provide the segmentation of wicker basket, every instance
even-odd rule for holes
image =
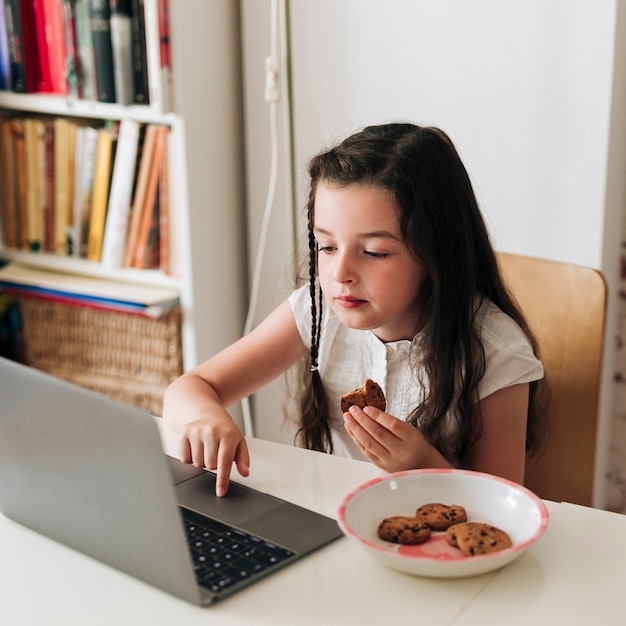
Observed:
[[[28,363],[38,369],[136,406],[155,415],[162,415],[162,396],[167,385],[182,372],[181,321],[180,307],[167,310],[159,319],[130,313],[79,306],[38,298],[20,297],[24,338]]]

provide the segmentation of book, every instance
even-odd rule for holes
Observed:
[[[77,52],[76,59],[76,71],[78,83],[78,89],[79,97],[88,100],[95,100],[97,90],[95,78],[95,73],[93,53],[93,43],[91,25],[91,19],[90,0],[72,0],[71,5],[75,28]]]
[[[44,250],[51,253],[55,251],[55,222],[54,213],[55,191],[54,184],[55,162],[55,145],[54,122],[48,119],[44,124],[45,191],[44,210],[43,216],[44,238]]]
[[[36,92],[41,91],[44,86],[44,80],[49,80],[49,74],[45,77],[43,76],[42,59],[45,54],[47,60],[47,47],[39,42],[37,30],[37,8],[35,5],[35,0],[21,0],[21,14],[23,37],[27,74],[27,92]]]
[[[130,0],[110,0],[110,28],[113,56],[113,64],[116,98],[117,103],[125,105],[132,104],[134,100],[133,89],[133,69],[131,19],[131,9]]]
[[[64,88],[66,93],[76,98],[82,98],[82,92],[78,74],[80,66],[80,62],[78,56],[78,46],[73,6],[74,0],[60,0],[61,4],[63,29],[65,38],[65,57]]]
[[[84,147],[86,126],[78,126],[76,130],[75,145],[74,182],[72,193],[72,224],[68,229],[67,235],[68,245],[68,255],[75,257],[79,257],[80,215],[80,200],[81,172],[83,167],[84,155]]]
[[[160,207],[159,180],[157,174],[156,190],[152,207],[148,206],[145,207],[144,219],[138,240],[136,255],[134,262],[134,266],[138,269],[160,269]]]
[[[122,120],[119,129],[115,159],[112,175],[101,258],[101,264],[110,267],[121,267],[123,262],[132,196],[133,185],[139,138],[140,126],[138,122],[127,118]]]
[[[18,224],[16,214],[17,207],[16,202],[15,174],[14,170],[15,166],[13,147],[12,122],[9,118],[0,117],[0,180],[2,184],[0,190],[0,206],[2,210],[3,234],[5,247],[12,249],[18,248]]]
[[[74,34],[66,20],[71,13],[69,5],[70,0],[22,0],[22,20],[26,53],[27,72],[30,76],[28,90],[42,93],[69,94],[69,78],[74,76],[73,68],[74,56],[73,38],[70,42],[69,36]]]
[[[25,127],[26,153],[27,168],[26,172],[27,188],[27,205],[28,245],[29,251],[36,252],[40,250],[43,240],[43,210],[42,197],[45,191],[41,186],[40,165],[40,145],[43,145],[44,137],[43,120],[33,117],[24,119]]]
[[[141,221],[137,238],[136,248],[133,260],[133,267],[144,269],[153,269],[158,267],[159,231],[159,199],[158,190],[161,162],[165,146],[168,128],[164,126],[157,126],[154,145],[154,149],[150,165],[150,171],[147,183],[144,202],[141,212]]]
[[[28,8],[27,21],[30,25],[31,31],[31,37],[35,44],[39,63],[38,80],[36,87],[36,91],[44,93],[48,93],[52,92],[52,79],[50,71],[50,67],[48,45],[45,20],[42,4],[42,0],[26,0],[26,5]]]
[[[14,92],[23,93],[27,93],[28,89],[28,85],[25,44],[23,35],[22,18],[20,0],[4,0],[5,22],[7,33],[11,80],[11,87]]]
[[[96,161],[95,165],[91,211],[87,253],[87,259],[97,262],[100,262],[109,192],[111,171],[113,155],[113,134],[108,128],[98,130],[98,139]]]
[[[12,130],[15,185],[16,194],[15,192],[17,235],[17,248],[28,251],[27,191],[26,168],[26,150],[24,122],[23,118],[16,117],[11,120]]]
[[[111,16],[110,7],[108,0],[90,0],[91,25],[94,65],[97,91],[96,99],[101,102],[115,103],[116,99],[110,17]]]
[[[158,110],[164,113],[173,109],[173,89],[171,60],[169,50],[169,5],[167,0],[144,0],[144,11],[146,27],[146,45],[150,94],[150,104]]]
[[[159,41],[160,63],[162,68],[170,68],[171,64],[170,30],[169,17],[169,0],[158,0],[158,11]]]
[[[134,259],[140,227],[142,219],[142,215],[154,151],[155,141],[158,126],[149,123],[146,128],[144,140],[139,161],[139,169],[137,174],[131,207],[126,248],[123,266],[132,268]]]
[[[61,272],[56,272],[28,267],[17,263],[10,263],[0,268],[0,285],[9,286],[16,290],[20,289],[22,293],[39,294],[46,294],[77,301],[116,305],[124,305],[138,309],[163,310],[179,302],[178,290],[174,288],[125,283]]]
[[[170,198],[176,198],[176,191],[174,187],[176,182],[175,169],[178,165],[174,159],[167,158],[167,174],[168,178],[167,183],[167,225],[168,225],[166,238],[167,264],[163,271],[169,276],[180,278],[181,274],[180,239],[180,221],[181,215],[180,211],[171,210],[172,206]],[[172,147],[172,143],[176,141],[175,133],[171,132],[168,135],[167,150],[169,155],[175,154],[175,150]]]
[[[41,68],[36,35],[32,3],[31,0],[20,0],[20,5],[24,54],[26,64],[27,92],[32,93],[37,92],[40,81]]]
[[[10,62],[8,45],[7,32],[4,8],[4,2],[0,6],[0,90],[11,90],[11,81]]]
[[[158,222],[159,226],[159,269],[165,274],[170,274],[170,259],[169,255],[170,243],[170,226],[169,213],[170,209],[169,194],[169,143],[171,132],[168,131],[165,143],[159,166],[159,183],[158,188],[159,200],[158,204],[159,208]]]
[[[66,74],[67,48],[62,0],[38,0],[41,4],[41,8],[43,12],[46,26],[46,40],[48,47],[48,52],[51,78],[52,82],[52,93],[60,94],[64,94],[68,93]]]
[[[144,6],[144,0],[131,0],[131,24],[132,46],[132,65],[133,87],[133,100],[135,104],[139,104],[146,105],[150,103],[147,59],[146,42],[146,28]]]
[[[74,217],[74,226],[73,230],[75,239],[73,249],[73,255],[86,259],[88,246],[92,202],[98,140],[98,130],[90,126],[85,126],[80,129],[81,140],[76,142],[80,152],[77,156],[75,174]]]
[[[73,221],[73,204],[75,143],[76,129],[76,123],[66,118],[55,118],[54,123],[54,231],[54,252],[61,255],[68,255],[68,231]]]

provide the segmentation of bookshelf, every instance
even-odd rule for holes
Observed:
[[[129,118],[139,122],[167,125],[171,129],[169,149],[170,167],[170,205],[177,224],[178,273],[174,277],[156,270],[112,269],[92,261],[61,255],[0,248],[0,259],[17,261],[30,266],[102,278],[110,281],[177,288],[181,302],[183,361],[185,369],[189,369],[240,336],[245,316],[245,273],[240,59],[239,5],[228,0],[169,2],[171,53],[171,95],[174,105],[170,112],[159,74],[157,0],[145,0],[147,21],[147,50],[151,101],[149,105],[123,105],[78,99],[67,96],[28,94],[0,91],[0,110],[99,120],[118,120]]]

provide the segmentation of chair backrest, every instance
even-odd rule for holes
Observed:
[[[607,292],[605,280],[600,272],[590,268],[552,261],[498,252],[498,261],[504,280],[520,307],[537,339],[546,376],[550,401],[548,408],[549,432],[542,454],[527,457],[525,477],[525,485],[543,498],[558,501],[566,501],[590,506],[592,504],[595,457],[605,326]]]

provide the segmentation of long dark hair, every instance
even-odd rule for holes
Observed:
[[[520,325],[538,356],[537,343],[521,312],[508,293],[499,272],[495,254],[468,175],[457,151],[448,136],[440,129],[405,123],[392,123],[368,127],[346,139],[338,145],[313,157],[309,163],[310,189],[307,205],[309,237],[309,280],[313,323],[310,354],[301,397],[301,424],[299,433],[305,446],[315,450],[332,451],[327,398],[317,369],[321,327],[322,298],[317,281],[317,248],[313,235],[315,195],[320,180],[335,185],[365,184],[380,187],[392,193],[398,207],[401,233],[406,244],[424,266],[428,277],[421,294],[419,361],[415,376],[425,379],[427,392],[407,420],[420,428],[428,442],[448,458],[466,462],[469,448],[481,435],[480,418],[475,416],[478,384],[485,373],[485,357],[476,320],[481,299],[489,299]],[[534,450],[541,438],[534,405],[537,383],[532,382],[526,441],[527,450]],[[458,437],[449,442],[444,433],[445,418],[450,411],[458,423]]]

